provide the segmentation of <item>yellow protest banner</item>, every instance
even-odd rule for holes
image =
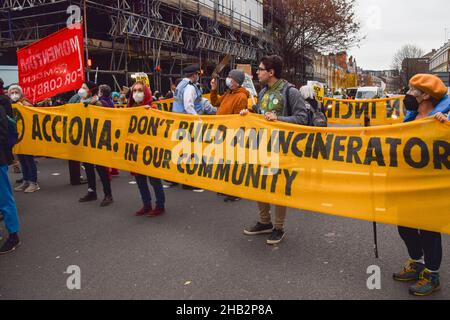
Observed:
[[[450,209],[448,197],[450,191],[450,122],[441,123],[433,119],[426,119],[405,124],[367,128],[320,128],[299,126],[286,123],[266,121],[263,116],[250,114],[244,117],[236,115],[224,116],[194,116],[171,113],[149,108],[136,108],[114,109],[73,104],[60,107],[34,108],[15,106],[21,142],[15,148],[15,153],[37,155],[82,161],[139,173],[244,198],[322,213],[441,232],[450,233]]]
[[[327,111],[328,123],[333,124],[358,125],[364,125],[364,118],[367,117],[370,119],[370,125],[380,125],[397,124],[402,123],[405,116],[405,111],[403,105],[403,96],[383,99],[361,100],[354,100],[338,99],[324,98],[324,105]]]

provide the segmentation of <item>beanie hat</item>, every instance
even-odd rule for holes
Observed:
[[[447,94],[447,88],[441,79],[436,76],[429,74],[417,74],[410,79],[409,85],[423,92],[428,94],[435,99],[440,100]]]
[[[232,79],[236,81],[241,87],[245,80],[245,73],[241,70],[235,69],[230,71],[228,76]]]

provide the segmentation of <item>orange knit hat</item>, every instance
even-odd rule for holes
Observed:
[[[410,79],[409,85],[423,92],[428,94],[437,100],[441,100],[447,93],[447,88],[441,79],[436,76],[429,74],[417,74]]]

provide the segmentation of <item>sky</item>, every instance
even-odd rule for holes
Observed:
[[[397,50],[406,44],[414,44],[421,48],[427,53],[434,49],[438,49],[446,43],[446,33],[445,28],[447,28],[447,39],[450,39],[450,0],[357,0],[357,8],[356,12],[361,26],[361,34],[367,37],[359,44],[360,48],[354,47],[347,52],[355,57],[358,66],[366,70],[382,70],[391,69],[392,59]]]

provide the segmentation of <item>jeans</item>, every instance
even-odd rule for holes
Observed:
[[[112,193],[110,180],[109,179],[108,168],[102,166],[86,163],[84,163],[84,165],[87,177],[88,183],[88,188],[92,190],[92,191],[96,193],[96,179],[95,170],[96,170],[101,180],[105,197],[112,197]]]
[[[13,234],[19,232],[19,228],[20,230],[18,215],[15,200],[12,191],[10,183],[8,177],[8,166],[0,166],[0,211],[3,215],[6,228],[9,234]]]
[[[26,181],[30,182],[37,183],[37,171],[36,162],[35,164],[34,156],[28,155],[18,155],[23,175],[23,180]]]
[[[400,235],[407,247],[411,259],[415,260],[419,260],[424,256],[425,265],[427,269],[434,271],[439,270],[442,260],[442,247],[441,234],[439,233],[415,229],[398,226],[398,230]]]
[[[162,183],[160,179],[150,177],[142,175],[136,175],[135,177],[140,193],[145,208],[152,208],[151,195],[148,185],[147,180],[148,179],[154,190],[156,198],[156,207],[161,209],[165,208],[165,195]]]

